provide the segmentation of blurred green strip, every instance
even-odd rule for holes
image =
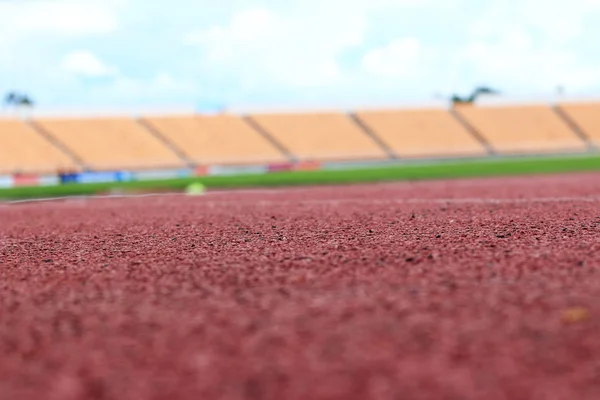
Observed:
[[[495,176],[506,176],[532,174],[542,174],[600,170],[600,154],[579,156],[536,158],[503,158],[480,160],[449,161],[427,164],[417,162],[383,167],[366,167],[359,169],[324,170],[312,171],[291,171],[251,175],[193,177],[169,180],[82,184],[71,184],[41,187],[23,187],[0,189],[0,200],[91,195],[118,191],[122,193],[180,191],[193,182],[202,182],[208,189],[225,188],[266,187],[304,185],[337,184],[392,181],[438,179]]]

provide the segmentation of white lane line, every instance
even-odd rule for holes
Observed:
[[[600,196],[593,197],[546,197],[524,198],[429,198],[399,199],[342,199],[274,200],[258,200],[254,201],[242,200],[229,200],[204,202],[203,204],[212,206],[225,205],[256,205],[260,206],[283,205],[330,205],[355,204],[359,205],[412,204],[516,204],[539,203],[581,202],[593,203],[600,202]]]
[[[103,195],[93,195],[71,196],[58,197],[38,198],[27,199],[6,201],[7,202],[1,202],[0,205],[5,204],[9,205],[12,204],[18,204],[39,203],[57,201],[79,202],[85,200],[119,199],[154,197],[186,196],[184,193],[150,193],[148,194],[125,194]]]
[[[390,198],[384,199],[362,198],[318,199],[267,200],[263,199],[248,200],[244,199],[210,201],[206,199],[213,196],[234,195],[245,194],[244,191],[218,191],[212,192],[208,191],[203,196],[190,196],[183,193],[159,193],[137,194],[94,195],[86,196],[71,196],[29,199],[0,202],[0,206],[56,202],[67,205],[86,203],[89,201],[111,199],[167,198],[174,197],[185,197],[197,200],[206,206],[243,205],[256,205],[260,206],[281,205],[311,205],[378,204],[513,204],[536,203],[577,202],[586,202],[591,203],[600,202],[600,195],[594,196],[574,196],[502,198],[474,198],[470,197],[460,198]],[[245,193],[285,193],[285,191],[268,189],[264,191],[256,190],[249,190]]]
[[[192,197],[183,192],[167,192],[163,193],[121,194],[95,195],[81,195],[63,196],[40,198],[23,199],[17,200],[0,201],[0,205],[39,203],[57,201],[64,201],[75,202],[83,200],[121,199],[135,198],[162,197]],[[222,196],[250,194],[275,194],[288,193],[311,192],[314,187],[308,188],[276,188],[254,189],[217,190],[206,191],[202,196],[196,196],[199,198],[207,196]]]

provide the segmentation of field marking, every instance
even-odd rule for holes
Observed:
[[[186,193],[150,193],[148,194],[131,194],[97,195],[68,196],[57,197],[39,198],[6,201],[4,202],[0,202],[0,205],[39,203],[59,201],[67,201],[71,203],[83,200],[92,200],[115,199],[137,198],[171,196],[186,196]]]
[[[198,196],[192,196],[182,192],[149,193],[135,194],[118,194],[96,195],[79,195],[36,198],[4,201],[0,201],[0,206],[4,205],[19,204],[38,203],[58,201],[64,201],[75,202],[79,200],[91,200],[140,198],[157,197],[194,197],[201,198],[206,196],[248,194],[279,194],[289,192],[311,192],[314,187],[307,187],[303,188],[275,188],[253,189],[215,190],[206,192],[202,195]],[[389,183],[380,183],[383,184],[391,184]]]
[[[361,198],[304,199],[278,200],[259,199],[249,200],[245,199],[225,200],[207,200],[211,197],[226,194],[242,194],[239,192],[208,192],[201,196],[190,196],[184,193],[165,193],[121,195],[117,194],[113,195],[73,196],[18,200],[0,203],[0,207],[13,205],[60,202],[59,204],[70,206],[76,204],[88,204],[95,200],[118,199],[160,198],[183,197],[198,200],[201,204],[212,208],[226,206],[258,206],[289,205],[322,205],[333,206],[350,204],[367,205],[406,204],[514,204],[541,203],[580,202],[593,203],[600,202],[600,195],[592,196],[564,196],[504,198],[485,198],[475,197],[453,198],[389,198],[383,199]]]
[[[211,207],[227,205],[254,205],[261,206],[284,205],[328,205],[332,206],[352,204],[365,205],[408,204],[439,204],[443,205],[450,204],[515,204],[538,203],[582,202],[593,203],[600,202],[600,196],[593,197],[544,197],[522,198],[419,198],[409,199],[405,198],[397,199],[354,199],[350,198],[344,199],[313,199],[304,200],[300,199],[294,200],[258,200],[254,201],[242,200],[229,200],[204,202],[203,204]]]
[[[92,195],[76,195],[26,199],[2,201],[0,199],[0,205],[21,204],[46,202],[59,201],[63,200],[68,201],[74,200],[117,199],[136,198],[155,197],[176,197],[180,196],[187,197],[194,197],[182,192],[167,192],[163,193],[122,194]],[[311,192],[315,189],[325,190],[333,188],[330,186],[311,186],[307,187],[292,187],[243,189],[219,189],[208,191],[202,196],[197,197],[220,195],[267,194],[273,194],[307,192]],[[369,184],[372,186],[393,186],[406,183],[408,182],[374,182]],[[346,187],[351,187],[354,185],[350,185]]]

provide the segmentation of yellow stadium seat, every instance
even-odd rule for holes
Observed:
[[[76,165],[70,157],[48,141],[31,127],[22,121],[9,119],[0,119],[0,173],[12,173],[16,172],[31,173],[55,173],[61,169],[71,169],[76,168]]]
[[[344,113],[330,113],[276,114],[259,114],[250,116],[299,160],[319,160],[323,161],[332,160],[374,160],[387,158],[387,154]]]
[[[577,152],[586,150],[586,146],[560,117],[548,106],[525,106],[497,107],[456,106],[457,112],[486,139],[495,151],[506,154]]]
[[[600,146],[600,103],[573,103],[569,104],[560,104],[560,109],[568,115],[577,125],[590,140],[593,143],[597,146]]]
[[[91,168],[97,170],[163,168],[178,167],[185,165],[174,152],[133,119],[125,118],[95,118],[93,119],[43,119],[36,121],[40,126],[60,141]]]
[[[175,145],[189,158],[198,164],[244,164],[286,162],[286,157],[276,147],[252,128],[238,116],[226,115],[218,115],[214,116],[184,116],[150,117],[143,119]]]
[[[421,110],[393,110],[356,112],[356,116],[380,138],[395,154],[401,157],[474,156],[487,154],[484,146],[459,123],[447,110],[439,109],[423,109]]]

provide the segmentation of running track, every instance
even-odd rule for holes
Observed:
[[[37,399],[279,399],[385,399],[507,399],[600,399],[600,174],[549,176],[210,193],[199,198],[176,195],[21,202],[0,204],[0,400]]]

